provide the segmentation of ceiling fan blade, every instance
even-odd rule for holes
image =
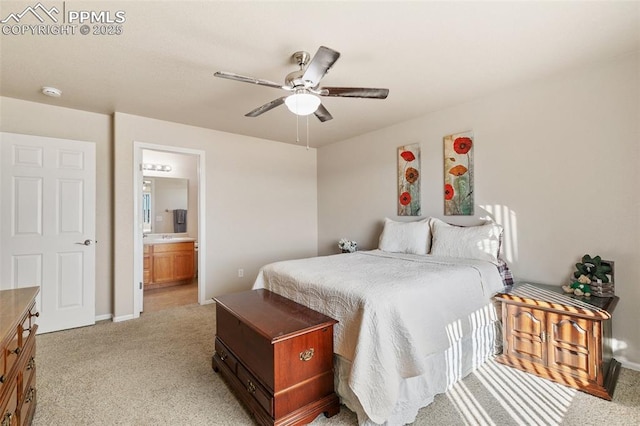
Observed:
[[[345,97],[364,98],[384,99],[388,96],[389,90],[380,88],[361,88],[339,87],[324,87],[319,90],[319,94],[322,96]]]
[[[245,116],[250,117],[256,117],[274,108],[283,104],[285,99],[285,97],[281,97],[265,104],[253,110],[246,114],[245,115]]]
[[[330,120],[333,118],[332,116],[324,106],[324,105],[320,104],[320,105],[314,114],[321,122],[325,122]]]
[[[249,83],[265,86],[276,88],[280,88],[286,90],[290,88],[281,85],[277,83],[262,79],[255,78],[241,75],[229,72],[220,71],[214,73],[214,76],[217,77]]]
[[[311,82],[311,87],[316,87],[324,76],[337,60],[340,56],[340,53],[324,46],[321,46],[309,64],[303,76],[303,80]]]

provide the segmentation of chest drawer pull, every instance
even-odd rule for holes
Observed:
[[[0,375],[0,384],[4,383],[5,379],[5,376],[4,375]]]
[[[304,351],[299,354],[299,359],[302,361],[307,361],[311,360],[314,354],[314,348],[311,348]]]
[[[247,389],[251,394],[255,393],[256,389],[256,388],[252,381],[250,380],[248,380],[247,383]]]
[[[33,356],[29,359],[26,370],[31,370],[35,368],[35,360]]]
[[[222,361],[226,360],[228,356],[226,352],[222,351],[219,354],[220,358]]]
[[[12,423],[13,413],[6,413],[3,418],[2,421],[2,426],[11,426]]]
[[[22,348],[18,347],[17,348],[11,351],[8,352],[14,354],[19,355],[21,353],[21,349]]]
[[[29,313],[29,316],[32,317],[39,317],[40,313],[39,315],[39,312],[34,312],[36,313],[31,314],[33,313]]]
[[[32,387],[29,388],[28,394],[24,402],[24,403],[28,403],[32,401],[33,401],[35,393],[35,389]]]

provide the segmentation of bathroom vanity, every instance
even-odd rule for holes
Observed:
[[[144,257],[143,280],[145,289],[150,289],[185,284],[191,282],[195,275],[194,260],[195,255],[194,246],[195,241],[190,238],[174,238],[170,239],[163,239],[151,240],[144,243]]]

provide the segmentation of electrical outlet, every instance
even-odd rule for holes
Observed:
[[[244,276],[244,270],[242,269],[238,269],[238,277],[241,278]]]

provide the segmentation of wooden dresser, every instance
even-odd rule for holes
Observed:
[[[214,370],[222,374],[240,399],[252,412],[260,425],[296,425],[309,423],[323,412],[328,418],[340,412],[339,400],[334,391],[333,348],[333,326],[338,321],[267,290],[254,290],[213,298],[216,302],[217,333],[215,340],[215,351],[212,362]]]
[[[560,287],[534,284],[516,285],[507,292],[496,295],[494,299],[500,302],[503,327],[503,354],[496,359],[502,363],[586,392],[611,401],[621,364],[613,358],[611,345],[612,333],[611,318],[619,297],[603,298],[592,296],[588,298],[564,294]]]
[[[19,289],[0,291],[0,417],[0,426],[30,425],[33,418],[36,406],[36,382],[35,345],[37,325],[33,317],[39,316],[35,309],[35,299],[40,287],[31,287]]]

